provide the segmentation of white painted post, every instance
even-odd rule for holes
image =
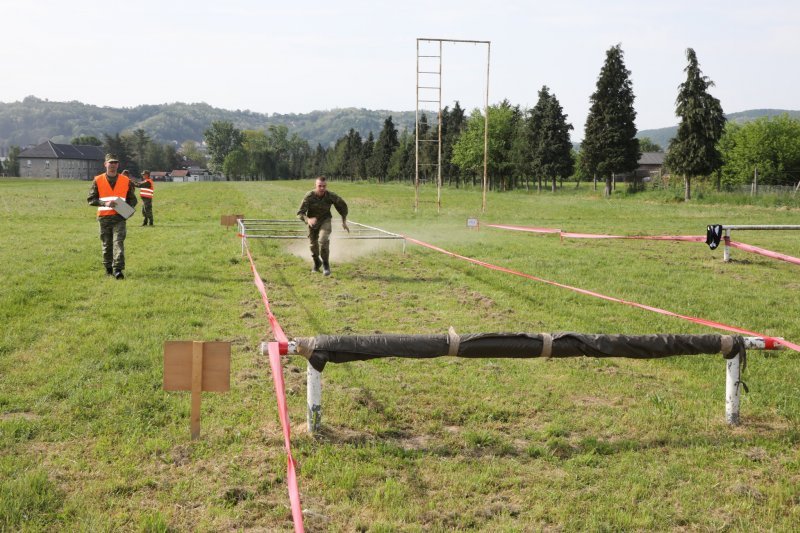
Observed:
[[[725,233],[723,238],[724,242],[724,255],[723,259],[725,263],[730,261],[730,251],[729,247],[730,237],[730,228],[725,228]]]
[[[733,358],[726,360],[726,420],[728,424],[734,426],[739,424],[740,420],[739,416],[740,394],[740,356],[738,355]]]
[[[321,373],[313,368],[309,362],[307,365],[307,420],[308,432],[314,433],[320,430],[322,414],[321,397]]]

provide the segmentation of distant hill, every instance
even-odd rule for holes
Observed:
[[[202,141],[204,132],[213,121],[225,120],[232,122],[239,129],[265,130],[271,125],[286,125],[290,131],[309,141],[314,148],[318,143],[328,147],[353,128],[365,138],[371,130],[377,139],[386,117],[391,116],[398,131],[414,129],[415,111],[368,110],[361,108],[350,108],[315,111],[303,114],[265,114],[239,110],[231,111],[213,107],[204,103],[175,103],[124,108],[99,107],[78,102],[53,102],[30,96],[20,102],[0,103],[0,154],[12,144],[23,147],[51,140],[57,143],[68,143],[72,138],[82,135],[93,135],[101,139],[104,133],[112,134],[128,132],[142,127],[153,140],[163,143],[172,142],[180,144],[186,140]],[[800,119],[800,111],[769,109],[758,109],[728,114],[728,120],[743,122],[766,116],[775,116],[785,113]],[[639,131],[637,137],[649,137],[665,149],[677,130],[677,126]],[[428,113],[429,122],[436,119]]]
[[[727,114],[725,115],[730,122],[742,123],[764,117],[778,116],[787,113],[790,117],[800,119],[800,111],[796,110],[766,109],[757,109]],[[655,143],[659,145],[666,150],[669,145],[669,141],[677,134],[677,124],[676,126],[654,129],[642,130],[637,133],[637,138],[648,137]]]
[[[392,116],[397,131],[414,130],[415,111],[403,112],[350,108],[319,111],[303,114],[264,114],[241,110],[231,111],[213,107],[205,103],[146,105],[129,108],[100,107],[76,102],[53,102],[30,96],[20,102],[0,103],[0,149],[7,149],[10,145],[25,146],[38,144],[47,140],[59,143],[68,143],[72,138],[82,135],[92,135],[102,139],[103,133],[114,134],[142,128],[155,140],[162,143],[173,142],[179,144],[187,140],[202,141],[204,131],[215,121],[225,120],[233,123],[237,128],[263,130],[272,125],[286,125],[290,131],[309,141],[314,148],[318,143],[328,147],[353,127],[366,138],[371,130],[376,139],[387,117]]]

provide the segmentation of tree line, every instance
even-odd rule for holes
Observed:
[[[398,131],[389,115],[376,139],[371,130],[365,140],[354,128],[330,146],[311,148],[302,138],[289,134],[285,126],[272,126],[265,132],[236,130],[230,122],[217,121],[204,133],[211,165],[231,179],[291,179],[322,175],[335,179],[414,182],[419,167],[419,179],[424,182],[439,179],[439,139],[441,135],[441,175],[444,183],[457,186],[480,183],[483,174],[485,115],[477,108],[468,117],[457,101],[452,109],[446,106],[441,112],[441,133],[438,119],[430,124],[426,113],[421,113],[415,131]],[[612,180],[619,176],[632,178],[632,190],[642,187],[635,174],[642,151],[661,151],[661,147],[646,139],[636,139],[634,91],[620,44],[609,48],[593,93],[580,150],[574,150],[569,136],[573,129],[556,96],[546,85],[539,91],[537,103],[532,109],[522,109],[505,100],[488,108],[489,127],[487,172],[489,188],[499,190],[529,187],[556,189],[564,179],[603,181],[606,195],[611,194]],[[788,168],[800,170],[800,121],[786,116],[743,124],[727,124],[721,104],[707,91],[714,83],[701,72],[695,51],[686,49],[686,80],[677,88],[676,115],[680,120],[676,136],[670,142],[666,156],[666,171],[683,179],[686,199],[691,198],[692,179],[714,179],[719,188],[732,188],[751,179],[753,167],[760,166],[761,183],[785,179]]]
[[[424,182],[442,179],[444,183],[458,187],[481,183],[484,169],[485,114],[477,108],[467,115],[457,101],[452,109],[446,106],[433,123],[421,112],[414,130],[398,130],[391,115],[386,118],[376,138],[371,130],[365,139],[354,127],[327,147],[318,142],[315,148],[285,125],[271,125],[264,130],[236,128],[231,120],[215,120],[204,133],[205,149],[189,140],[179,150],[152,141],[143,128],[126,135],[105,135],[102,144],[136,172],[144,167],[172,169],[189,160],[207,161],[210,168],[233,180],[265,180],[305,178],[322,174],[334,179],[414,182],[417,177]],[[555,190],[563,180],[602,182],[608,196],[616,177],[631,177],[634,192],[642,187],[635,174],[641,152],[662,150],[648,139],[637,139],[635,97],[629,71],[626,67],[620,44],[610,47],[599,74],[584,129],[584,138],[579,150],[574,150],[569,133],[574,130],[556,97],[546,85],[540,89],[535,107],[525,110],[505,100],[487,109],[489,123],[487,174],[489,189],[502,190],[533,186]],[[692,180],[713,180],[718,189],[734,189],[758,176],[760,184],[794,183],[800,176],[800,121],[786,116],[759,119],[743,124],[727,124],[720,101],[707,92],[714,83],[700,71],[697,54],[690,48],[686,50],[686,80],[679,85],[676,100],[677,132],[667,148],[664,170],[683,180],[686,200],[691,198]],[[13,174],[13,159],[6,163]],[[441,136],[441,170],[438,149]]]

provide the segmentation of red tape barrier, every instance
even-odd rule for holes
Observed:
[[[610,239],[666,240],[674,241],[697,242],[706,243],[706,238],[702,236],[626,236],[564,232],[559,229],[542,228],[508,225],[504,225],[486,224],[487,227],[535,233],[558,233],[561,238]],[[743,243],[732,241],[727,236],[725,240],[728,245],[735,248],[767,257],[800,265],[800,259],[795,257],[790,256]]]
[[[279,343],[280,354],[284,355],[288,353],[288,339],[276,319],[271,310],[267,296],[266,289],[260,276],[255,266],[246,237],[243,240],[254,277],[254,281],[261,295],[262,301],[265,306],[267,317],[275,339]]]
[[[291,453],[290,434],[290,427],[284,380],[281,363],[281,355],[288,353],[288,340],[280,325],[271,311],[264,284],[255,266],[246,238],[243,239],[254,277],[254,280],[263,301],[275,342],[268,342],[268,354],[273,377],[279,416],[283,432],[285,450],[287,454],[287,482],[291,509],[295,532],[300,533],[304,531],[303,519],[296,473],[297,464]]]
[[[693,317],[650,306],[615,298],[591,291],[540,278],[535,276],[460,255],[416,239],[404,235],[404,238],[408,241],[444,254],[482,266],[486,268],[511,274],[532,280],[563,288],[579,293],[655,312],[660,314],[674,317],[723,330],[760,337],[793,350],[800,352],[800,346],[791,342],[737,327],[705,319]]]

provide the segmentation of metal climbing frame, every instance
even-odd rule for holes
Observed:
[[[426,163],[437,168],[437,213],[441,208],[442,164],[442,108],[441,104],[442,96],[442,42],[459,43],[487,44],[486,89],[484,113],[485,117],[484,128],[484,151],[482,212],[486,211],[487,172],[488,162],[488,110],[489,76],[491,41],[484,41],[430,38],[417,38],[416,81],[415,147],[415,196],[414,211],[418,211],[419,197],[419,146],[420,142],[436,142],[438,146],[438,152],[437,163]],[[419,121],[420,103],[437,103],[438,127],[437,139],[419,140]],[[438,54],[420,54],[420,42],[433,42],[438,43]],[[429,63],[436,59],[436,66],[420,66],[420,58]],[[435,81],[435,85],[431,85],[432,81],[426,81],[420,84],[420,75],[424,75],[429,80],[432,76]],[[436,98],[425,93],[421,99],[420,90],[429,91],[436,91]]]

